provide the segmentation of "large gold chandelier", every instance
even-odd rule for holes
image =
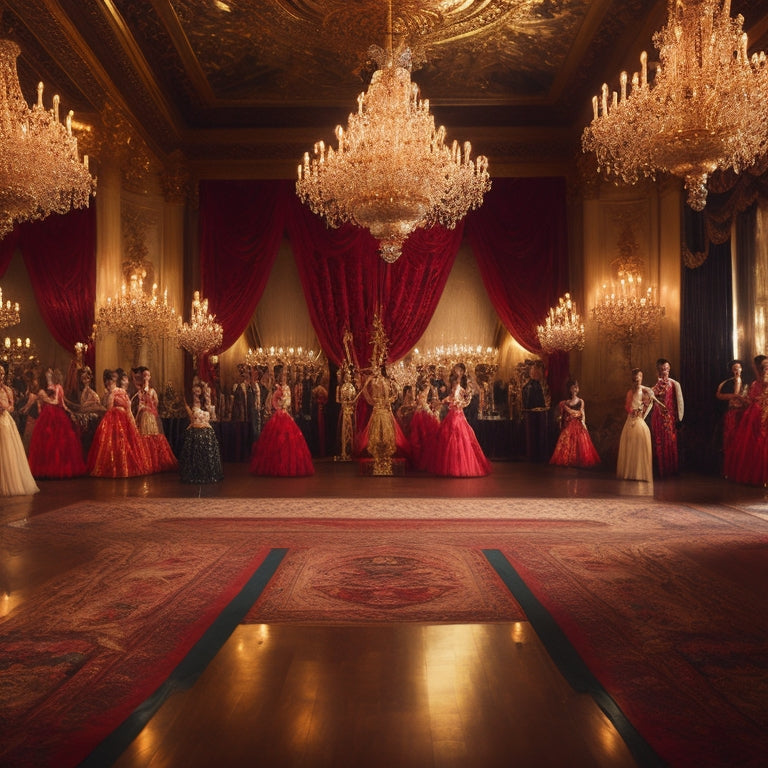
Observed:
[[[72,133],[72,111],[67,114],[65,125],[59,121],[59,96],[54,96],[52,109],[46,110],[42,103],[43,84],[38,84],[38,102],[32,109],[25,103],[20,87],[15,62],[21,50],[14,42],[0,39],[0,238],[4,237],[17,222],[44,218],[52,213],[67,213],[70,209],[86,207],[95,191],[95,181],[89,172],[87,155],[80,163],[77,147],[77,139]]]
[[[585,328],[577,311],[576,306],[569,293],[565,293],[563,297],[559,297],[558,306],[550,308],[544,324],[537,326],[537,336],[543,352],[550,354],[557,352],[567,352],[574,349],[583,349],[585,341]]]
[[[328,225],[334,228],[348,221],[368,230],[379,240],[381,257],[390,264],[399,258],[404,240],[416,229],[438,223],[453,229],[470,209],[478,207],[490,185],[487,158],[481,155],[472,160],[470,143],[445,145],[446,131],[442,125],[438,129],[429,110],[429,100],[420,100],[418,86],[411,81],[411,52],[406,48],[394,54],[392,43],[392,16],[390,3],[389,16],[389,43],[386,50],[374,45],[369,52],[379,66],[367,91],[358,96],[358,112],[349,115],[347,129],[336,126],[337,150],[321,141],[315,144],[313,159],[307,152],[298,168],[297,195],[316,213],[326,218]]]
[[[584,152],[595,152],[599,168],[627,183],[634,184],[642,177],[655,178],[656,173],[665,172],[684,179],[690,207],[700,211],[706,205],[708,176],[716,170],[732,168],[737,172],[753,164],[768,148],[768,71],[764,52],[748,57],[746,34],[742,32],[743,17],[730,18],[730,0],[669,0],[668,23],[652,37],[660,58],[653,84],[649,83],[647,53],[641,54],[641,72],[633,75],[629,90],[627,72],[620,73],[620,93],[609,94],[608,85],[603,85],[601,97],[593,97],[593,120],[583,133],[582,144]]]

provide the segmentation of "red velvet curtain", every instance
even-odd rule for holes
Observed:
[[[541,354],[535,326],[542,324],[549,310],[568,289],[568,266],[566,192],[565,178],[554,178],[496,179],[482,206],[468,215],[465,230],[479,266],[485,287],[499,317],[510,333],[523,347],[536,354]],[[567,371],[567,353],[550,356],[548,377],[551,385],[560,386]]]
[[[89,341],[93,331],[96,291],[96,212],[93,200],[90,207],[72,211],[63,215],[53,214],[40,221],[26,223],[19,226],[19,243],[41,316],[54,339],[64,348],[74,355],[74,343]],[[90,342],[84,361],[93,367],[96,352]]]
[[[200,187],[199,225],[200,243],[201,289],[203,296],[209,300],[209,307],[223,327],[223,349],[230,348],[245,330],[263,293],[277,254],[285,229],[287,202],[293,194],[293,183],[288,181],[269,181],[201,181]]]
[[[374,314],[378,310],[389,340],[389,361],[395,362],[406,355],[425,331],[440,298],[462,239],[462,226],[450,231],[438,225],[428,230],[417,230],[406,240],[401,257],[393,264],[388,264],[379,257],[377,241],[365,230],[349,225],[333,230],[327,228],[323,220],[294,197],[288,222],[288,233],[304,290],[311,320],[325,353],[338,366],[344,359],[343,336],[346,329],[354,336],[354,351],[361,366],[368,366],[371,350],[369,336]]]
[[[0,278],[2,278],[7,270],[11,260],[18,246],[20,238],[19,226],[15,226],[12,231],[7,234],[0,242]]]

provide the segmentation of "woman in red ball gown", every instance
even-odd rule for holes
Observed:
[[[84,475],[86,471],[81,443],[65,402],[60,372],[48,369],[46,373],[47,387],[38,391],[37,400],[40,411],[31,437],[28,460],[34,478],[44,478],[61,479]]]
[[[435,443],[440,427],[439,415],[430,406],[428,400],[430,390],[428,386],[418,393],[416,406],[410,422],[409,438],[411,450],[411,458],[414,468],[421,470],[427,470],[435,448]]]
[[[464,409],[471,401],[471,393],[465,388],[457,375],[453,374],[450,380],[450,395],[443,400],[448,406],[448,412],[441,423],[434,445],[430,468],[433,473],[441,476],[464,477],[483,476],[490,473],[491,466],[464,414]]]
[[[726,478],[737,482],[760,486],[768,486],[768,357],[760,355],[753,360],[757,379],[750,384],[747,393],[748,406],[741,418],[725,453],[724,473]]]
[[[125,388],[128,380],[127,374],[119,369],[114,371],[105,369],[104,377],[106,404],[107,411],[98,426],[88,456],[88,473],[96,477],[129,477],[147,474],[152,471],[150,458],[136,426],[130,407],[130,399]]]
[[[600,458],[593,444],[585,424],[585,415],[584,402],[579,396],[579,385],[577,381],[572,380],[568,382],[569,399],[561,401],[559,405],[561,432],[549,463],[554,465],[578,467],[592,467],[600,464]]]
[[[272,414],[263,427],[260,436],[254,444],[250,468],[251,474],[274,476],[305,476],[314,474],[314,467],[306,440],[290,414],[291,400],[291,388],[286,382],[286,374],[282,369],[276,369],[275,376],[277,381],[271,397]]]
[[[137,426],[151,463],[151,472],[158,473],[178,470],[178,462],[172,451],[171,447],[163,432],[159,416],[158,406],[159,402],[157,392],[151,385],[151,372],[147,367],[141,366],[132,370],[140,377],[140,387],[133,399],[137,400],[136,421]]]

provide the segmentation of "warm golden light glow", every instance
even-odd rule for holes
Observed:
[[[176,333],[179,346],[192,354],[195,366],[199,355],[206,353],[219,350],[223,341],[223,326],[216,321],[215,315],[208,312],[208,299],[201,299],[199,291],[194,291],[189,323],[183,321],[179,315]]]
[[[99,308],[94,326],[94,336],[100,338],[107,334],[114,334],[128,339],[134,351],[134,362],[138,365],[138,354],[143,345],[153,338],[158,339],[171,337],[176,333],[177,325],[175,309],[168,304],[167,289],[159,297],[157,284],[153,284],[151,292],[145,291],[144,286],[145,271],[138,271],[131,274],[128,284],[123,282],[119,293],[114,297],[108,297],[106,305]]]
[[[3,301],[3,296],[2,287],[0,287],[0,330],[17,325],[20,321],[20,307],[19,303],[8,300]]]
[[[594,152],[599,168],[627,183],[634,184],[642,177],[655,178],[656,172],[669,173],[684,180],[690,207],[700,211],[706,205],[708,176],[716,170],[732,168],[737,172],[751,165],[768,150],[768,69],[764,52],[748,57],[746,34],[742,32],[743,17],[730,18],[730,0],[669,0],[668,24],[654,35],[654,45],[658,48],[660,61],[652,82],[648,75],[649,62],[645,51],[641,56],[641,71],[629,79],[626,71],[620,74],[620,93],[612,92],[604,83],[601,96],[593,98],[593,120],[583,133],[582,144],[584,152]]]
[[[585,331],[584,326],[569,293],[566,293],[559,301],[557,306],[551,308],[545,320],[545,324],[537,326],[537,334],[543,353],[550,354],[556,352],[567,352],[573,349],[583,349],[584,345]]]
[[[88,169],[88,156],[79,161],[76,137],[72,133],[73,112],[69,112],[63,124],[59,118],[59,97],[54,95],[52,108],[47,111],[43,105],[43,83],[38,84],[38,102],[32,109],[26,103],[20,89],[16,66],[20,50],[17,44],[9,40],[0,40],[0,175],[0,238],[5,236],[17,222],[41,219],[52,213],[65,213],[74,208],[87,207],[97,185]]]
[[[389,17],[389,43],[386,50],[374,45],[369,52],[379,66],[367,91],[359,95],[357,112],[349,115],[347,128],[336,126],[337,148],[327,147],[322,140],[315,144],[313,159],[307,151],[298,167],[297,193],[299,198],[333,227],[349,222],[366,229],[379,241],[381,258],[390,263],[399,259],[404,241],[415,229],[439,223],[453,229],[470,209],[478,207],[490,185],[487,158],[481,155],[472,161],[470,142],[446,144],[446,128],[437,128],[429,109],[429,101],[420,99],[418,86],[411,81],[411,51],[406,48],[393,52],[391,3]]]

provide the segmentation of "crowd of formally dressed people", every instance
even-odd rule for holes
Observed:
[[[183,404],[189,423],[177,458],[163,432],[158,396],[148,368],[104,370],[99,393],[90,367],[82,365],[65,383],[58,369],[17,371],[13,382],[0,364],[0,495],[26,495],[38,492],[37,480],[90,476],[115,478],[176,471],[184,483],[211,483],[224,479],[219,441],[211,425],[224,413],[229,420],[250,422],[253,439],[249,470],[255,475],[298,476],[314,474],[313,455],[326,455],[324,422],[328,400],[327,371],[293,371],[290,382],[286,366],[254,368],[242,366],[228,402],[195,376],[191,405]],[[483,387],[460,362],[449,373],[428,369],[417,382],[399,387],[382,364],[359,371],[345,364],[339,370],[335,391],[338,408],[336,459],[380,462],[389,468],[396,461],[411,469],[441,476],[471,477],[487,475],[492,467],[472,429]],[[646,482],[675,475],[679,470],[678,430],[685,414],[682,387],[671,375],[671,362],[662,358],[656,362],[657,381],[650,387],[643,384],[643,371],[633,368],[624,406],[626,415],[618,446],[616,477]],[[741,360],[729,363],[730,376],[719,385],[715,396],[724,409],[719,427],[723,476],[738,482],[768,486],[768,356],[754,358],[754,382],[745,383]],[[529,360],[528,374],[520,393],[527,459],[559,466],[587,468],[600,466],[601,460],[586,425],[586,411],[577,380],[567,381],[567,396],[552,409],[542,362]],[[557,414],[558,435],[552,446],[551,414]]]

